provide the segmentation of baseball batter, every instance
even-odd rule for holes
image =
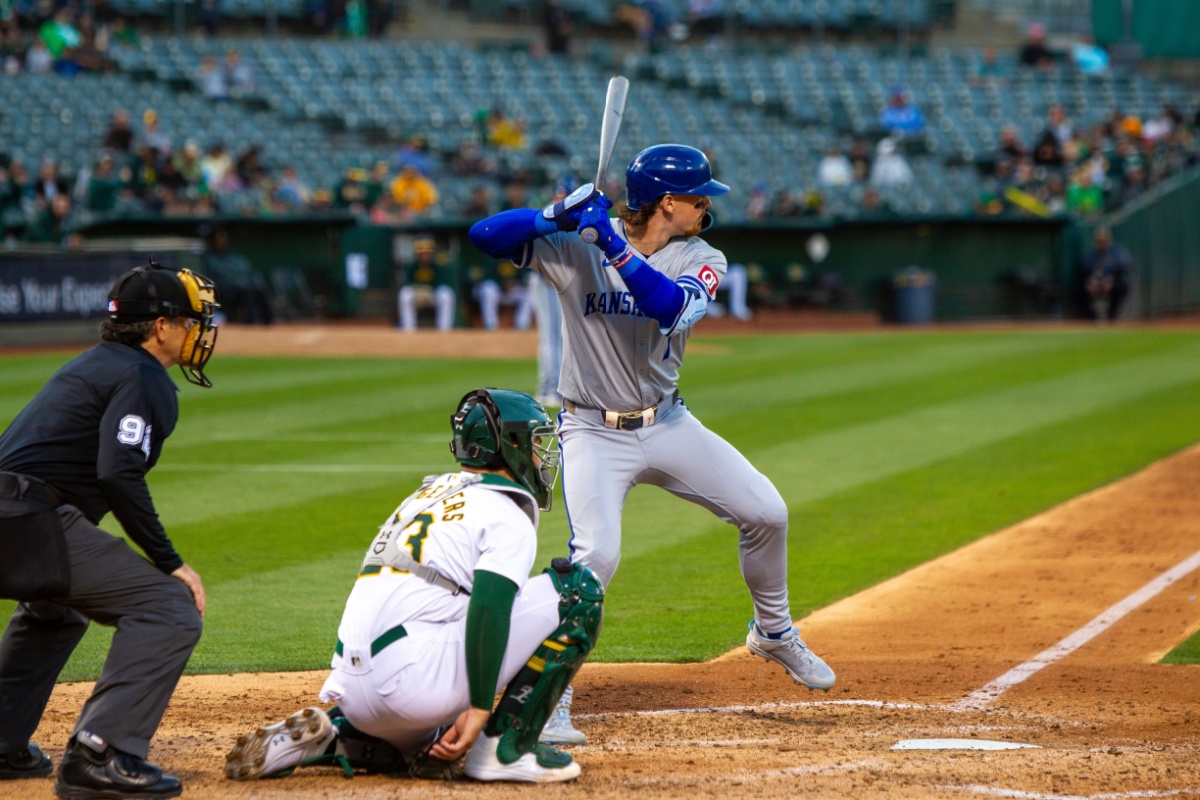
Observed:
[[[739,565],[755,606],[746,641],[752,652],[783,665],[796,682],[825,691],[835,684],[835,673],[804,645],[792,623],[787,586],[787,507],[772,483],[721,437],[702,426],[679,397],[678,376],[691,328],[703,317],[726,271],[727,258],[697,235],[712,224],[711,197],[728,193],[729,187],[713,179],[708,159],[697,148],[665,143],[642,151],[626,170],[627,202],[614,222],[607,214],[612,202],[589,184],[544,210],[522,209],[501,212],[474,225],[469,235],[477,248],[536,271],[557,289],[561,299],[565,345],[559,389],[564,399],[559,425],[563,463],[563,488],[571,531],[571,559],[590,567],[606,585],[615,573],[620,555],[621,513],[628,491],[637,484],[650,483],[706,508],[738,528]],[[585,738],[567,724],[557,740],[575,743]],[[597,231],[594,247],[572,232],[586,229]]]
[[[342,617],[330,674],[319,697],[338,706],[329,712],[313,707],[241,738],[227,759],[226,774],[235,780],[284,775],[298,766],[337,763],[346,768],[393,772],[423,768],[429,756],[451,762],[465,755],[464,772],[474,779],[535,782],[566,781],[581,774],[570,755],[538,743],[539,732],[600,632],[602,587],[590,570],[562,559],[542,574],[528,578],[536,556],[539,509],[548,510],[559,467],[554,425],[542,406],[525,393],[481,388],[465,395],[452,416],[452,450],[463,471],[431,476],[387,518],[369,547]],[[505,691],[494,713],[493,702],[498,688]]]

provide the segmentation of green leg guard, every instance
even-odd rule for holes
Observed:
[[[550,575],[560,596],[559,611],[561,624],[538,648],[506,688],[496,709],[489,720],[485,733],[490,736],[501,736],[496,755],[502,763],[514,763],[524,754],[536,752],[540,761],[544,758],[553,760],[556,753],[538,743],[538,737],[560,698],[594,647],[602,625],[603,586],[591,571],[566,559],[555,559],[545,573]],[[543,766],[561,766],[556,763]]]

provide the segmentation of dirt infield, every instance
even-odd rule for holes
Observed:
[[[689,665],[585,665],[577,681],[576,711],[590,744],[573,749],[585,772],[575,784],[549,788],[360,777],[346,781],[337,771],[305,770],[291,778],[240,785],[222,779],[223,756],[239,733],[313,703],[324,673],[203,676],[184,679],[155,741],[151,757],[184,778],[187,798],[515,797],[538,793],[584,798],[747,798],[797,796],[829,798],[947,798],[975,796],[1018,798],[1200,797],[1200,668],[1157,665],[1162,655],[1200,626],[1200,538],[1200,446],[1195,446],[1118,483],[1093,492],[822,610],[799,623],[806,640],[839,672],[838,687],[825,695],[795,686],[779,668],[738,649],[708,663]],[[57,761],[89,684],[63,684],[57,689],[36,738]],[[897,742],[917,739],[991,740],[1037,746],[1012,750],[895,750]],[[49,779],[3,784],[0,797],[18,800],[53,797]],[[515,352],[524,335],[507,343],[504,355],[533,355]],[[236,335],[222,340],[224,352],[237,352]],[[803,593],[803,573],[793,576],[793,592]]]

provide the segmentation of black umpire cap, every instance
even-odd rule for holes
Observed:
[[[204,309],[190,297],[178,272],[153,263],[149,265],[136,268],[125,273],[118,278],[108,296],[107,310],[112,321],[126,323],[140,322],[163,317],[183,316],[198,319],[204,317]]]

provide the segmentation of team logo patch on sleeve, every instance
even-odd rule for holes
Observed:
[[[699,281],[703,284],[710,298],[714,296],[719,284],[719,276],[710,266],[704,265],[700,271],[698,277]]]

